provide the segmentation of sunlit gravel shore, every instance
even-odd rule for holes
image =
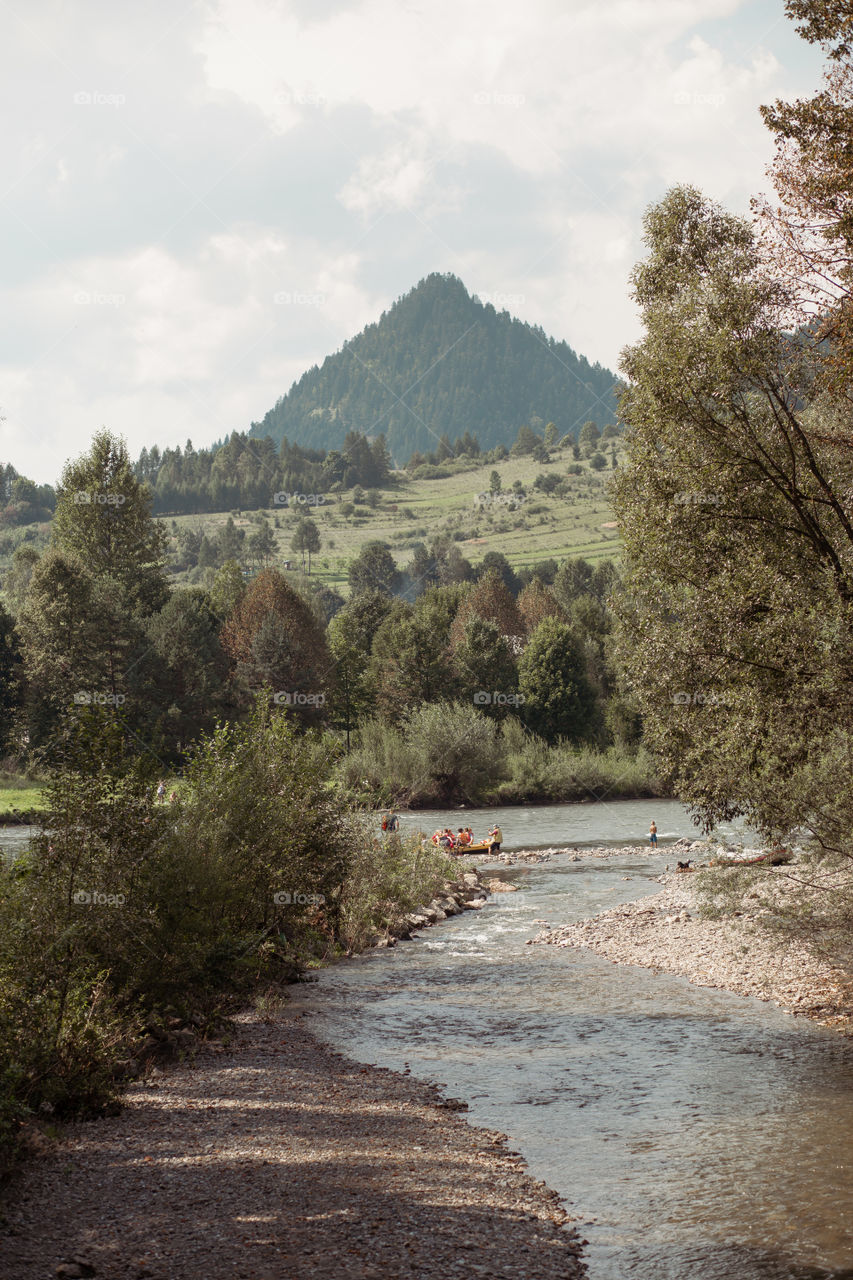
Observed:
[[[585,947],[617,963],[636,965],[683,976],[696,985],[718,988],[772,1002],[791,1013],[812,1018],[849,1035],[853,1033],[853,988],[848,974],[809,950],[805,944],[787,942],[761,925],[760,908],[752,909],[747,898],[742,916],[711,919],[699,917],[696,890],[697,872],[671,872],[660,877],[661,892],[611,909],[588,920],[542,931],[529,941],[565,947]],[[780,892],[792,869],[778,866],[764,873],[778,880]],[[672,864],[697,852],[675,846],[659,851],[672,854]],[[606,851],[613,856],[636,854],[639,850],[634,847]],[[589,850],[584,856],[601,856],[601,851]]]
[[[7,1196],[5,1219],[0,1226],[0,1276],[7,1280],[92,1276],[99,1280],[343,1280],[352,1277],[492,1277],[501,1280],[577,1280],[585,1274],[581,1244],[554,1192],[525,1174],[522,1160],[506,1148],[504,1135],[470,1126],[457,1112],[465,1106],[443,1098],[435,1087],[384,1069],[360,1066],[318,1042],[308,1030],[307,1017],[291,1014],[268,1024],[248,1012],[239,1018],[233,1046],[203,1046],[194,1064],[182,1063],[130,1088],[121,1114],[67,1128],[59,1144],[29,1162]]]

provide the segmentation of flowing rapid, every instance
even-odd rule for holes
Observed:
[[[565,855],[543,864],[494,868],[520,891],[495,896],[482,911],[455,917],[392,950],[377,951],[326,971],[296,997],[312,1014],[318,1034],[361,1061],[413,1072],[468,1100],[470,1121],[505,1131],[533,1173],[561,1193],[587,1239],[591,1280],[783,1280],[853,1277],[853,1044],[759,1001],[689,985],[684,979],[611,963],[582,950],[525,945],[545,921],[556,926],[653,892],[667,858],[665,845],[647,856],[575,862]],[[696,834],[682,806],[657,802],[404,815],[405,827],[472,824],[476,834],[497,817],[503,827],[506,847],[641,843],[654,816],[662,837]]]

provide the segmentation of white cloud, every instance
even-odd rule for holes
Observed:
[[[594,0],[420,0],[210,0],[153,0],[136,8],[82,0],[79,6],[38,5],[9,17],[0,54],[0,101],[7,124],[0,138],[0,223],[8,267],[0,294],[0,457],[41,479],[54,479],[66,455],[79,453],[102,422],[129,437],[133,448],[192,437],[199,445],[259,418],[304,370],[336,348],[431,270],[455,271],[473,291],[514,298],[509,309],[611,366],[637,329],[626,280],[639,253],[642,209],[674,182],[691,181],[739,210],[762,181],[771,147],[756,110],[759,103],[813,89],[818,56],[811,49],[791,71],[778,0],[617,0],[602,6]],[[755,13],[766,6],[766,31]]]
[[[72,452],[80,452],[93,431],[103,424],[127,436],[134,452],[147,443],[175,444],[190,435],[200,444],[248,426],[253,417],[260,417],[313,360],[317,351],[333,350],[381,310],[381,300],[366,293],[357,282],[361,263],[355,253],[331,258],[324,245],[292,242],[248,229],[211,238],[190,258],[179,259],[156,247],[116,259],[93,259],[75,264],[74,279],[55,271],[4,296],[4,310],[39,340],[29,345],[27,363],[0,362],[5,456],[21,470],[52,481],[70,451],[69,440],[79,441]],[[37,436],[27,425],[39,424]]]

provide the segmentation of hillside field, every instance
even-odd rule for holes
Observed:
[[[321,551],[312,557],[311,577],[346,594],[348,566],[366,542],[379,540],[388,544],[400,569],[405,568],[417,543],[428,543],[437,534],[452,537],[463,555],[475,565],[490,551],[502,552],[516,571],[546,559],[582,556],[593,562],[620,556],[621,544],[608,494],[611,441],[607,442],[608,469],[596,472],[584,461],[580,475],[567,474],[573,460],[571,447],[551,450],[551,462],[544,464],[529,457],[509,458],[496,464],[466,469],[439,479],[410,479],[402,472],[395,473],[393,487],[382,489],[376,506],[353,504],[353,491],[323,495],[323,504],[276,507],[260,512],[232,512],[233,520],[250,534],[264,516],[271,522],[277,541],[277,552],[271,562],[280,566],[289,559],[295,571],[301,567],[301,557],[289,548],[294,529],[302,514],[314,518],[322,539]],[[182,525],[213,535],[226,523],[230,513],[161,517],[172,537]],[[570,487],[566,496],[547,495],[532,487],[537,476],[555,474]],[[500,474],[502,498],[478,507],[477,495],[488,491],[493,470]],[[507,502],[515,482],[520,482],[526,494],[517,509],[511,510]],[[175,581],[198,580],[198,569],[175,575]],[[617,458],[622,445],[616,440]]]
[[[452,538],[474,566],[490,551],[502,551],[516,571],[547,559],[583,556],[593,562],[621,556],[621,544],[608,494],[612,450],[619,457],[624,446],[619,439],[606,441],[607,469],[595,471],[583,460],[575,464],[570,446],[551,450],[548,464],[525,456],[479,467],[470,466],[438,479],[412,479],[404,472],[394,472],[393,484],[378,493],[376,506],[353,504],[353,490],[323,495],[321,505],[272,506],[264,510],[161,517],[174,549],[177,531],[186,526],[213,536],[231,517],[251,535],[260,520],[267,519],[276,537],[277,551],[271,563],[281,566],[289,559],[295,571],[301,568],[301,558],[289,546],[298,519],[307,513],[315,519],[322,539],[321,551],[312,560],[310,577],[347,594],[347,568],[364,544],[377,539],[388,544],[401,570],[409,563],[414,546],[441,535]],[[15,547],[26,543],[41,553],[49,543],[49,524],[16,527],[0,543],[0,584],[10,565]],[[475,496],[488,491],[493,470],[500,474],[502,495],[508,499],[516,481],[524,488],[524,498],[514,511],[502,499],[478,507]],[[565,496],[548,495],[532,487],[540,475],[555,475],[569,487]],[[213,572],[193,569],[172,574],[174,584],[207,583]],[[569,465],[580,466],[580,474],[568,475]]]

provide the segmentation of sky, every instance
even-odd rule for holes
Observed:
[[[766,188],[772,144],[757,111],[761,103],[810,95],[821,82],[821,54],[799,39],[779,0],[150,0],[140,6],[89,0],[0,0],[4,28],[0,57],[0,231],[3,256],[0,361],[0,461],[41,482],[52,482],[103,425],[125,438],[134,457],[143,446],[207,445],[260,419],[297,379],[434,270],[458,274],[470,291],[565,341],[589,359],[616,369],[621,349],[641,334],[628,277],[642,253],[642,211],[675,183],[692,183],[736,212],[748,213],[750,195]]]

